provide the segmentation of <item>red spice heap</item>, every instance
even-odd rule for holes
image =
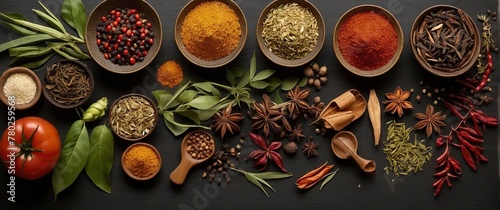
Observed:
[[[339,33],[338,40],[340,52],[349,64],[361,70],[374,70],[386,65],[394,55],[397,47],[397,35],[395,30],[385,16],[372,11],[368,11],[358,13],[348,18],[341,26]]]

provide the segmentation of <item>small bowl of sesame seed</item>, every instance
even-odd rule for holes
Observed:
[[[3,72],[0,78],[0,97],[1,101],[9,107],[13,107],[17,110],[23,110],[28,109],[32,107],[37,103],[40,98],[42,91],[41,81],[35,73],[31,70],[27,68],[23,67],[13,67]]]

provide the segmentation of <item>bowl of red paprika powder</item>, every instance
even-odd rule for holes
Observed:
[[[162,25],[158,14],[155,10],[152,5],[145,0],[134,0],[130,1],[114,0],[104,0],[95,7],[88,17],[85,35],[86,45],[92,58],[102,67],[112,72],[120,74],[129,74],[144,69],[156,56],[160,49],[162,42]]]
[[[364,4],[352,8],[343,14],[336,24],[333,35],[333,46],[336,57],[345,68],[354,74],[365,77],[373,77],[381,75],[390,70],[397,62],[401,54],[404,45],[403,32],[398,21],[388,10],[376,5]]]

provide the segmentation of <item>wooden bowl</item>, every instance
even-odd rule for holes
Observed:
[[[45,73],[44,77],[42,80],[43,90],[43,94],[47,101],[48,101],[55,106],[60,108],[69,109],[75,108],[80,106],[86,102],[90,97],[92,94],[94,87],[94,80],[92,71],[83,63],[79,61],[77,61],[64,59],[58,61],[51,65],[53,65],[58,63],[63,64],[70,63],[74,65],[79,66],[88,75],[90,82],[90,90],[86,96],[78,102],[71,104],[68,105],[60,103],[54,100],[54,99],[50,92],[45,88],[46,84],[46,80],[47,74]]]
[[[379,6],[367,4],[363,4],[352,8],[343,14],[336,24],[333,34],[333,48],[336,56],[340,63],[349,71],[359,76],[366,77],[373,77],[381,75],[389,71],[396,63],[399,59],[403,48],[404,43],[403,32],[401,27],[397,19],[387,10]],[[352,16],[360,12],[364,12],[367,11],[372,11],[382,15],[386,17],[393,27],[396,33],[397,37],[397,45],[396,51],[391,59],[386,64],[381,67],[377,69],[371,70],[362,70],[349,64],[343,56],[340,51],[338,39],[340,31],[340,29],[344,22]]]
[[[111,129],[114,134],[119,137],[125,140],[130,141],[139,141],[145,138],[151,134],[157,125],[158,121],[158,111],[153,101],[146,96],[141,94],[131,93],[132,94],[127,94],[120,97],[114,101],[109,110],[109,120]],[[154,113],[154,122],[152,126],[149,131],[145,134],[137,138],[135,138],[124,136],[117,132],[116,133],[116,128],[113,122],[113,108],[118,105],[117,104],[120,100],[128,98],[129,97],[139,97],[144,99],[150,104],[153,109]],[[135,119],[139,121],[143,119]]]
[[[0,78],[0,98],[4,104],[8,106],[8,107],[12,107],[12,106],[17,110],[23,110],[28,109],[35,105],[38,101],[40,98],[42,91],[42,86],[40,80],[36,74],[31,70],[27,68],[23,67],[12,67],[3,72]],[[17,104],[16,105],[14,101],[8,99],[8,98],[4,93],[4,87],[7,80],[10,76],[14,74],[19,74],[17,73],[22,73],[26,74],[31,77],[34,81],[36,85],[36,90],[35,94],[33,98],[30,102],[23,104]]]
[[[147,143],[139,142],[131,145],[124,151],[121,158],[121,162],[122,168],[127,175],[133,179],[137,180],[142,181],[150,180],[151,179],[157,175],[161,168],[162,162],[161,156],[158,150],[152,145]],[[152,149],[157,156],[159,160],[159,165],[157,170],[150,175],[146,177],[142,177],[134,175],[126,166],[126,155],[132,148],[138,146],[144,146],[149,148]]]
[[[419,28],[426,15],[436,12],[440,10],[453,10],[457,11],[462,10],[456,7],[448,5],[436,5],[428,8],[418,15],[411,27],[410,32],[410,43],[412,50],[414,56],[417,61],[424,69],[433,74],[442,77],[455,77],[460,75],[466,72],[474,66],[481,49],[481,36],[479,30],[476,25],[474,21],[467,13],[463,13],[468,20],[466,20],[467,24],[465,24],[467,30],[471,36],[474,42],[472,48],[467,52],[463,58],[464,60],[464,64],[457,68],[453,68],[448,71],[444,71],[437,69],[429,64],[418,52],[416,45],[417,40],[417,36]]]
[[[184,56],[187,59],[191,62],[201,67],[208,68],[215,68],[223,66],[227,64],[236,58],[239,54],[243,48],[246,42],[248,30],[247,27],[247,22],[244,14],[240,7],[232,0],[216,0],[229,6],[235,13],[239,19],[239,23],[241,27],[241,34],[239,42],[237,46],[231,53],[224,57],[217,60],[210,61],[201,59],[194,55],[189,52],[185,47],[181,37],[181,27],[184,20],[188,13],[197,6],[201,4],[201,3],[213,1],[214,0],[190,0],[181,10],[177,17],[175,24],[175,41],[177,46],[179,50]]]
[[[151,63],[159,51],[162,43],[162,24],[158,14],[153,7],[153,6],[144,0],[129,0],[125,1],[121,0],[104,0],[96,6],[90,14],[87,21],[85,37],[86,39],[86,45],[91,56],[100,66],[112,72],[120,74],[127,74],[139,71],[139,70],[143,69]],[[112,10],[116,8],[126,8],[136,9],[139,12],[145,14],[145,18],[149,20],[152,24],[152,30],[154,33],[154,41],[147,54],[142,62],[137,62],[133,65],[120,65],[112,63],[110,60],[105,59],[103,53],[99,51],[99,48],[97,44],[96,29],[101,17],[107,14]]]
[[[324,20],[321,14],[317,8],[313,4],[306,0],[276,0],[267,5],[261,13],[257,21],[256,32],[256,37],[259,47],[263,53],[268,59],[277,64],[281,66],[290,67],[294,67],[301,66],[308,63],[314,59],[318,54],[323,46],[325,38],[325,27]],[[279,57],[269,50],[270,49],[266,46],[264,38],[262,36],[263,27],[263,23],[266,19],[268,14],[271,10],[284,4],[288,4],[289,3],[296,3],[300,6],[305,8],[310,11],[317,21],[319,36],[318,34],[317,42],[314,48],[310,53],[303,57],[299,59],[290,60]]]

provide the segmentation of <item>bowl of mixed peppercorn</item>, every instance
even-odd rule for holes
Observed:
[[[352,8],[343,14],[336,24],[333,34],[333,48],[336,56],[341,64],[349,71],[359,76],[366,77],[373,77],[381,75],[387,72],[396,64],[400,57],[404,45],[402,29],[397,19],[387,10],[379,6],[367,4],[363,4]]]
[[[162,25],[158,14],[152,6],[144,0],[125,1],[119,0],[105,0],[95,7],[89,16],[86,27],[86,44],[92,58],[102,67],[114,73],[125,74],[136,72],[146,67],[155,57],[160,49],[162,41]]]

